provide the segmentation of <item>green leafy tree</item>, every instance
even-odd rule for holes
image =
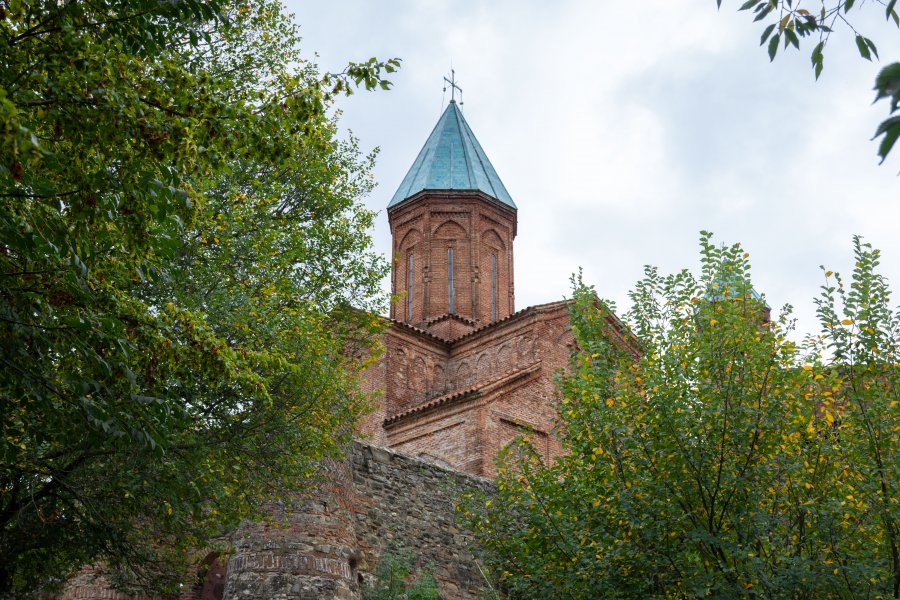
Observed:
[[[818,304],[823,330],[800,345],[792,342],[789,312],[770,322],[767,308],[751,289],[747,257],[738,246],[717,248],[703,233],[700,277],[684,271],[666,277],[650,267],[631,295],[634,306],[625,318],[640,341],[641,353],[637,358],[608,337],[609,311],[591,289],[577,282],[572,320],[579,349],[560,382],[562,397],[558,406],[566,455],[550,466],[543,465],[524,440],[501,459],[497,499],[469,498],[460,508],[486,550],[494,572],[513,597],[634,598],[897,598],[900,593],[897,545],[900,414],[897,407],[900,318],[890,310],[887,283],[877,274],[878,252],[855,240],[856,268],[849,286],[830,272]]]
[[[808,39],[814,44],[810,57],[817,80],[823,70],[825,51],[831,35],[838,29],[845,28],[851,31],[861,58],[871,61],[879,58],[876,44],[851,21],[851,10],[858,12],[867,4],[884,10],[885,19],[900,28],[900,17],[897,10],[897,0],[877,0],[873,2],[850,0],[820,0],[810,3],[799,0],[748,0],[740,5],[739,10],[751,11],[754,15],[754,22],[760,22],[764,27],[759,44],[766,46],[770,60],[774,60],[780,48],[787,49],[792,46],[799,50],[802,42]],[[883,137],[879,145],[878,153],[883,163],[900,135],[900,115],[894,116],[900,104],[900,63],[893,63],[882,69],[875,82],[876,101],[886,98],[890,103],[890,117],[879,125],[874,138]],[[716,0],[717,6],[721,8],[722,0]]]
[[[352,433],[355,419],[364,406],[354,375],[373,350],[374,310],[383,302],[378,283],[387,266],[370,252],[368,231],[373,215],[358,202],[371,188],[371,157],[361,157],[354,141],[340,141],[328,112],[332,97],[358,86],[388,87],[384,75],[399,66],[396,60],[350,64],[343,73],[321,74],[299,53],[296,27],[277,1],[13,0],[0,2],[0,323],[0,597],[60,582],[73,567],[102,559],[122,576],[119,581],[151,591],[172,590],[190,553],[243,518],[258,516],[265,500],[307,484],[320,457],[335,454]]]
[[[418,570],[414,569],[415,557],[412,551],[402,548],[390,547],[381,558],[377,566],[374,580],[362,590],[364,600],[437,600],[439,596],[437,582],[429,568]]]

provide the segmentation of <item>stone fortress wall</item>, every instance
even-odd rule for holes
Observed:
[[[475,599],[487,586],[475,558],[472,536],[456,524],[455,500],[460,491],[476,488],[491,494],[494,485],[488,480],[461,473],[382,447],[356,441],[344,461],[330,462],[327,483],[312,497],[281,502],[274,511],[283,524],[245,524],[235,535],[235,552],[229,562],[225,598],[229,600],[254,599],[293,600],[330,599],[359,600],[364,585],[373,581],[376,566],[385,553],[406,549],[416,557],[416,568],[430,567],[438,583],[441,598]]]

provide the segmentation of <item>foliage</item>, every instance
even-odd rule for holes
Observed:
[[[890,111],[892,115],[900,109],[900,63],[894,63],[882,69],[877,78],[875,88],[877,92],[876,101],[885,98],[890,100]],[[883,162],[900,136],[900,114],[887,119],[878,126],[874,139],[884,135],[879,147],[878,153]]]
[[[379,281],[387,266],[370,252],[367,231],[374,217],[358,202],[371,188],[371,157],[361,157],[354,141],[340,142],[328,111],[337,83],[345,93],[356,81],[368,89],[389,86],[382,76],[398,67],[397,61],[352,63],[343,73],[322,75],[299,54],[297,30],[278,2],[111,0],[60,3],[55,0],[0,1],[0,404],[3,416],[0,460],[0,597],[60,581],[71,567],[104,559],[134,585],[161,592],[178,584],[173,575],[192,550],[243,518],[258,515],[265,499],[305,484],[314,474],[316,461],[347,440],[363,403],[353,375],[371,351],[376,324],[365,310],[380,307]]]
[[[764,26],[759,45],[766,45],[770,60],[774,60],[781,45],[785,50],[791,46],[799,50],[803,38],[809,38],[816,42],[811,52],[811,61],[817,80],[823,70],[825,50],[830,37],[837,27],[845,26],[852,32],[860,57],[870,61],[879,58],[876,44],[860,32],[847,16],[852,9],[860,10],[866,3],[853,0],[820,0],[818,10],[809,10],[801,0],[746,0],[739,9],[754,12],[754,22],[761,22]],[[876,101],[882,98],[892,99],[890,114],[896,113],[900,99],[900,63],[892,63],[881,71],[876,81]],[[880,124],[874,137],[885,136],[879,146],[878,154],[883,163],[900,134],[900,116],[892,116]],[[897,0],[880,0],[868,3],[884,7],[885,19],[900,27],[900,16],[897,9]],[[722,0],[716,0],[717,6],[721,7]]]
[[[773,323],[751,288],[747,257],[738,246],[715,247],[705,232],[701,239],[702,273],[696,278],[686,270],[666,277],[650,267],[631,295],[634,306],[626,318],[643,347],[638,359],[608,337],[608,309],[578,280],[571,319],[579,348],[561,382],[562,441],[569,454],[546,468],[524,442],[501,459],[497,500],[470,497],[460,508],[492,559],[492,567],[513,597],[553,597],[563,591],[572,598],[886,598],[900,595],[898,553],[900,412],[897,408],[900,318],[890,311],[888,285],[876,271],[879,253],[855,239],[856,267],[849,285],[829,271],[817,305],[823,331],[800,346],[789,340],[792,325],[787,312]]]
[[[375,581],[363,589],[363,599],[368,600],[435,600],[439,597],[437,583],[431,571],[427,569],[414,573],[414,555],[408,550],[391,548],[382,556],[375,573]]]

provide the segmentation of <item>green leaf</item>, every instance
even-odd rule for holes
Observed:
[[[876,46],[872,40],[868,38],[865,39],[867,45],[875,56],[876,58],[880,60]]]
[[[871,61],[871,53],[868,45],[865,38],[858,34],[855,37],[855,41],[860,54],[864,59]]]
[[[878,154],[881,158],[880,164],[884,162],[894,145],[900,135],[900,116],[895,116],[885,121],[880,124],[873,139],[877,138],[881,135],[885,136],[879,147]]]
[[[768,47],[768,53],[770,60],[770,62],[773,61],[777,53],[780,37],[777,33],[770,39]]]
[[[882,122],[879,126],[875,134],[872,139],[873,140],[882,134],[887,132],[891,128],[899,124],[900,124],[900,116],[896,116],[888,119]]]
[[[880,164],[882,164],[887,157],[887,156],[891,151],[900,133],[900,126],[896,126],[888,130],[879,147],[878,154],[881,158]]]
[[[774,2],[769,4],[763,4],[757,7],[756,11],[758,13],[754,19],[754,22],[764,19],[767,15],[773,11],[775,7]]]
[[[824,58],[823,55],[824,41],[820,41],[814,49],[811,55],[811,60],[815,73],[815,78],[818,79],[823,69],[823,62]]]
[[[797,36],[793,30],[789,29],[785,29],[784,33],[785,35],[785,46],[786,48],[788,43],[793,44],[795,48],[799,49],[799,40]]]
[[[881,70],[877,76],[875,88],[877,92],[875,101],[885,98],[891,98],[891,103],[890,110],[893,114],[900,104],[900,63],[892,63]]]
[[[776,26],[777,25],[773,23],[766,27],[761,37],[760,41],[760,45],[762,45],[766,42],[769,37],[773,32]]]

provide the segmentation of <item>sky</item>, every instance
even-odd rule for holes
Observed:
[[[380,149],[374,174],[378,187],[364,202],[380,212],[374,238],[376,250],[388,255],[391,247],[385,208],[450,99],[442,81],[452,67],[463,90],[463,114],[518,207],[518,235],[514,245],[516,309],[570,296],[569,276],[580,267],[600,296],[615,301],[621,314],[630,306],[628,294],[649,264],[666,273],[699,266],[699,231],[712,231],[718,243],[740,243],[750,255],[753,283],[776,313],[786,302],[794,306],[800,334],[817,330],[813,302],[824,279],[818,265],[850,275],[853,234],[883,251],[881,273],[900,286],[900,146],[881,167],[871,135],[888,113],[887,102],[874,103],[873,82],[881,66],[900,59],[900,34],[873,0],[857,4],[854,26],[877,43],[883,63],[861,60],[849,30],[838,29],[826,47],[825,70],[817,83],[808,60],[813,44],[782,52],[772,64],[758,41],[763,28],[733,0],[717,11],[715,0],[652,0],[610,2],[565,0],[333,0],[329,2],[287,1],[300,26],[304,52],[325,71],[341,71],[347,62],[398,57],[404,60],[389,92],[361,92],[339,102],[341,128],[357,137],[363,150]]]

